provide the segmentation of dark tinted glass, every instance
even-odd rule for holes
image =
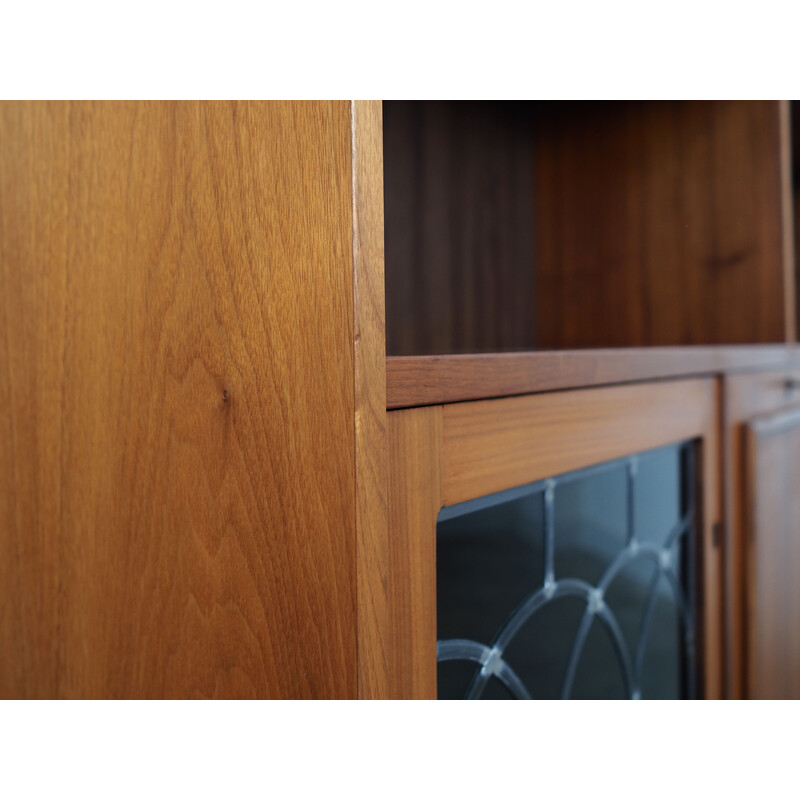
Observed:
[[[499,700],[510,696],[596,698],[679,698],[693,692],[693,626],[688,571],[693,525],[693,444],[654,451],[442,510],[437,530],[437,633],[440,644],[439,698],[463,698],[469,694]]]

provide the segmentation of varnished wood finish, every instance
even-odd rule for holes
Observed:
[[[403,357],[390,357],[386,359],[387,407],[391,409],[483,399],[548,391],[670,378],[717,374],[729,371],[787,366],[798,363],[799,357],[794,348],[783,346],[751,346],[664,348],[627,348],[623,350],[598,350]]]
[[[658,447],[691,438],[708,427],[716,414],[712,399],[713,380],[698,379],[533,395],[496,400],[455,404],[444,406],[443,470],[443,498],[446,506],[476,497],[624,456],[631,452]]]
[[[725,515],[725,580],[727,692],[732,699],[746,698],[747,681],[746,672],[748,647],[746,602],[748,589],[746,566],[746,544],[747,540],[746,497],[752,490],[746,470],[745,450],[746,426],[751,419],[784,410],[800,403],[800,388],[787,388],[791,386],[800,386],[800,366],[784,370],[772,370],[727,375],[724,381]]]
[[[532,205],[533,191],[532,121],[530,104],[483,102],[399,102],[384,102],[386,228],[387,344],[390,355],[481,351],[535,347]]]
[[[0,438],[0,697],[356,697],[356,552],[351,124],[350,103],[128,103],[0,104]]]
[[[796,271],[797,254],[800,250],[800,101],[788,101],[788,122],[790,145],[788,155],[784,150],[784,174],[787,164],[791,169],[789,186],[791,191],[792,213],[792,218],[788,220],[791,233],[793,237],[795,273],[793,277],[795,290],[795,340],[797,336],[797,321],[800,316],[800,282],[797,278]],[[786,234],[786,220],[784,220],[784,231]],[[784,214],[786,210],[786,203],[784,203]]]
[[[358,595],[358,693],[360,698],[371,699],[386,697],[389,691],[389,636],[391,624],[387,593],[389,554],[387,507],[387,462],[385,388],[384,257],[381,102],[377,101],[357,101],[352,103],[354,266],[355,433]]]
[[[389,444],[389,466],[390,596],[393,623],[391,644],[392,660],[390,697],[400,699],[436,699],[436,520],[442,505],[441,481],[442,413],[441,406],[392,412],[388,416]]]
[[[748,696],[755,699],[800,699],[800,526],[800,407],[750,422],[747,427],[748,501],[748,520],[751,534],[747,543],[749,600],[748,605]]]
[[[780,127],[780,168],[782,197],[781,202],[782,219],[783,273],[784,278],[783,295],[786,326],[786,341],[792,343],[797,340],[797,291],[795,237],[795,218],[794,199],[792,186],[793,178],[792,125],[790,101],[779,101]]]
[[[784,301],[780,108],[777,102],[712,101],[556,104],[547,125],[537,129],[535,230],[538,309],[538,348],[564,348],[785,342],[787,331]]]
[[[719,533],[722,527],[724,508],[722,439],[723,435],[723,388],[721,379],[708,380],[709,401],[713,410],[705,421],[701,434],[700,462],[698,476],[701,483],[699,494],[703,504],[698,508],[700,524],[703,580],[702,595],[703,616],[701,632],[703,643],[704,681],[706,699],[722,699],[727,697],[725,680],[724,617],[725,612],[723,542]]]
[[[393,557],[391,577],[401,589],[392,592],[396,611],[402,609],[395,634],[399,654],[412,650],[422,659],[398,668],[401,675],[426,674],[424,692],[407,682],[401,688],[401,697],[435,696],[435,625],[435,578],[434,564],[436,518],[441,507],[651,448],[687,440],[699,440],[704,595],[702,621],[706,697],[722,697],[721,560],[713,531],[721,518],[721,489],[719,479],[719,388],[714,378],[584,390],[389,412],[390,490],[390,529]],[[415,590],[409,588],[413,580],[421,581]],[[422,598],[409,613],[414,598]]]
[[[791,198],[786,189],[789,161],[787,107],[776,101],[507,103],[387,103],[385,115],[388,354],[401,356],[514,350],[766,343],[793,340],[792,285]]]
[[[704,591],[702,624],[704,647],[705,697],[722,697],[722,569],[720,548],[715,544],[714,528],[721,522],[722,497],[719,477],[719,391],[714,378],[592,389],[450,405],[443,407],[442,489],[444,506],[453,504],[659,446],[695,439],[701,439],[701,518]]]

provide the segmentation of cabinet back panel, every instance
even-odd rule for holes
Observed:
[[[387,354],[412,355],[518,350],[784,342],[790,327],[785,319],[781,173],[781,128],[778,102],[649,102],[480,103],[394,102],[384,103],[386,235]]]
[[[480,102],[384,102],[384,166],[386,247],[387,351],[390,355],[535,349],[536,345],[534,296],[532,208],[533,196],[532,107],[527,104]]]
[[[568,105],[553,115],[551,123],[538,131],[536,160],[537,176],[537,285],[539,301],[539,345],[545,349],[611,346],[763,343],[784,341],[779,115],[777,102],[653,102]]]

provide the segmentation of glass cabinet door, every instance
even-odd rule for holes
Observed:
[[[720,698],[723,691],[720,523],[722,500],[719,473],[719,394],[715,380],[702,378],[602,387],[399,410],[389,414],[389,597],[393,614],[392,651],[393,696],[420,698]]]
[[[438,697],[442,699],[695,698],[698,690],[695,638],[696,519],[695,506],[695,444],[688,442],[630,456],[444,508],[437,521],[436,544]]]

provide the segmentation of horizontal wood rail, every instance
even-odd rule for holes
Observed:
[[[770,345],[702,346],[641,348],[428,356],[388,357],[386,361],[387,385],[387,408],[396,409],[517,395],[547,391],[680,377],[687,377],[765,368],[780,369],[800,364],[800,353],[796,345]]]

